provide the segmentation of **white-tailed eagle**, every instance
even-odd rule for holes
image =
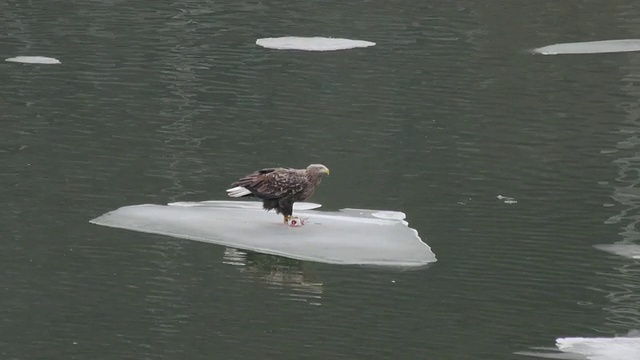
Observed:
[[[321,182],[322,178],[330,173],[329,169],[325,166],[320,164],[311,164],[305,169],[279,168],[267,168],[256,171],[246,176],[231,184],[232,188],[226,190],[230,197],[249,197],[254,196],[262,200],[264,209],[268,211],[273,209],[279,214],[283,214],[285,223],[290,223],[290,220],[295,219],[292,215],[294,202],[304,201],[310,198],[314,193],[316,188]],[[293,222],[298,225],[300,222]]]

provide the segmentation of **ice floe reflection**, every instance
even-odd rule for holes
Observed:
[[[239,272],[245,275],[249,281],[259,283],[271,289],[279,292],[288,300],[305,302],[311,305],[321,305],[321,301],[323,290],[323,284],[316,279],[311,272],[305,270],[304,265],[302,261],[275,256],[244,251],[232,248],[226,248],[223,257],[223,263],[236,266]]]
[[[409,267],[423,266],[436,260],[435,255],[426,244],[422,242],[416,230],[410,228],[400,212],[359,209],[343,209],[337,212],[317,211],[318,204],[295,203],[294,214],[305,220],[305,226],[293,228],[282,223],[281,216],[262,210],[260,202],[209,201],[197,203],[174,203],[167,205],[155,205],[147,204],[122,207],[90,221],[94,224],[205,242],[267,254],[282,256],[294,259],[339,264]]]
[[[340,38],[312,37],[306,37],[286,36],[288,37],[266,38],[257,39],[256,44],[259,46],[271,49],[284,50],[322,51],[332,51],[368,47],[377,45],[373,42],[361,40],[356,40]]]

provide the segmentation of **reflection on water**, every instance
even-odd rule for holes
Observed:
[[[231,248],[226,248],[223,257],[223,263],[230,265],[237,266],[240,272],[246,275],[247,279],[251,281],[263,284],[272,289],[279,290],[284,297],[289,300],[306,302],[311,305],[321,305],[321,300],[323,289],[323,284],[315,279],[310,271],[305,270],[305,263],[302,261],[275,256],[243,251]]]
[[[603,308],[607,313],[607,324],[620,332],[629,330],[640,329],[640,267],[636,264],[626,264],[618,267],[614,268],[612,272],[604,275],[607,277],[608,284],[606,299],[611,303]]]
[[[626,249],[632,250],[640,245],[640,233],[637,228],[640,218],[640,150],[640,104],[637,100],[621,104],[627,115],[626,125],[620,129],[620,133],[624,135],[624,139],[617,143],[618,152],[621,156],[612,162],[618,167],[618,175],[615,180],[615,184],[612,197],[620,206],[620,211],[605,222],[609,224],[619,224],[621,240],[613,245],[600,247],[601,249],[624,255]],[[607,312],[607,324],[620,332],[624,332],[640,328],[640,268],[637,263],[625,263],[602,275],[607,277],[608,289],[604,289],[610,304],[603,309]],[[635,99],[640,98],[640,91],[636,85],[640,82],[640,63],[637,58],[630,60],[628,65],[622,68],[625,74],[622,80],[624,90]]]
[[[148,245],[145,249],[146,253],[153,255],[150,259],[151,266],[145,267],[144,272],[148,273],[140,287],[144,288],[145,312],[150,324],[149,330],[161,339],[182,331],[190,315],[186,296],[189,286],[180,280],[180,269],[185,266],[174,259],[184,255],[182,244],[170,241],[165,241]]]
[[[606,273],[599,274],[605,277],[606,288],[592,289],[602,292],[609,303],[601,309],[606,312],[606,327],[601,329],[602,333],[610,334],[610,337],[566,338],[557,338],[556,343],[557,349],[545,349],[537,348],[535,352],[518,352],[518,354],[545,358],[564,359],[595,359],[612,360],[637,359],[640,341],[637,329],[640,329],[640,268],[636,262],[632,263],[625,262]],[[617,175],[614,181],[612,199],[618,204],[604,204],[604,206],[620,208],[619,212],[608,219],[604,223],[620,225],[621,240],[613,244],[599,245],[595,248],[630,258],[640,242],[640,233],[637,228],[640,218],[640,154],[638,147],[640,143],[640,103],[635,100],[618,105],[627,113],[627,122],[618,132],[625,137],[617,143],[614,151],[602,151],[602,153],[612,153],[618,156],[613,162],[617,169]],[[640,64],[636,60],[623,68],[626,74],[622,80],[625,90],[635,99],[640,98],[640,92],[636,85],[640,80]],[[551,350],[551,352],[540,352],[540,350]]]
[[[571,359],[634,360],[640,358],[640,339],[638,329],[640,329],[640,263],[621,260],[621,265],[613,266],[610,271],[599,273],[604,279],[602,288],[590,288],[601,293],[609,303],[601,308],[605,313],[605,323],[590,337],[569,337],[556,339],[556,349],[533,348],[537,351],[518,352],[516,354],[557,359]],[[614,150],[602,150],[601,154],[615,154],[616,158],[612,163],[617,169],[615,180],[605,184],[611,184],[613,191],[611,198],[616,202],[613,204],[606,203],[602,206],[613,209],[619,209],[618,213],[607,219],[605,223],[619,226],[620,241],[610,244],[596,245],[598,249],[633,259],[635,253],[640,246],[640,232],[637,227],[640,220],[640,104],[640,91],[637,85],[640,81],[640,62],[638,57],[630,57],[628,63],[620,68],[625,75],[621,79],[623,90],[633,100],[619,103],[618,107],[627,114],[625,124],[619,128],[618,133],[624,138],[617,142]]]
[[[619,105],[627,114],[626,124],[620,128],[619,133],[625,137],[616,144],[617,152],[621,156],[612,162],[618,169],[618,175],[615,180],[614,192],[611,198],[621,205],[621,211],[607,220],[607,224],[621,224],[621,230],[622,244],[633,244],[640,239],[640,234],[635,227],[640,220],[640,215],[638,211],[640,207],[640,163],[640,153],[638,149],[640,142],[640,104],[636,99]],[[638,99],[640,92],[636,85],[640,80],[640,62],[631,60],[627,66],[621,67],[624,74],[622,79],[623,90],[629,94],[630,98]]]
[[[201,142],[206,138],[201,136],[195,136],[193,129],[194,113],[192,104],[195,100],[196,95],[192,84],[198,80],[194,70],[199,67],[194,61],[197,57],[192,55],[187,48],[177,46],[172,52],[167,64],[167,68],[162,75],[163,83],[172,96],[164,101],[164,107],[160,115],[166,119],[157,131],[164,137],[163,161],[167,162],[163,172],[164,176],[169,178],[172,183],[169,187],[161,190],[169,195],[172,201],[195,192],[186,188],[181,180],[185,173],[193,175],[204,173],[202,164],[194,154],[200,150]],[[178,52],[182,53],[178,62],[174,58]]]

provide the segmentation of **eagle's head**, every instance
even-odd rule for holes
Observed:
[[[321,176],[328,175],[330,174],[330,170],[325,166],[321,164],[310,164],[306,169],[307,173],[311,175]]]

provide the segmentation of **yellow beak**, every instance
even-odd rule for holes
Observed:
[[[330,171],[327,167],[325,173],[328,175],[330,175]]]

